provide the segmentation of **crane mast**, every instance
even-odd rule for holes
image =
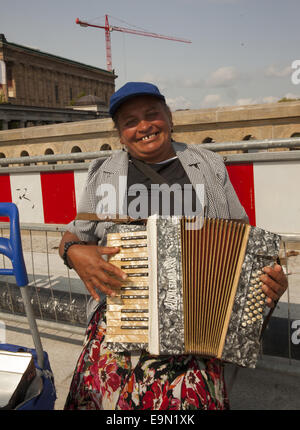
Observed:
[[[112,65],[111,42],[111,38],[110,34],[112,31],[116,31],[143,36],[158,38],[168,40],[186,43],[191,43],[191,41],[186,39],[178,38],[173,37],[155,33],[138,30],[132,29],[125,27],[114,26],[110,25],[108,19],[108,15],[105,15],[105,25],[103,26],[92,24],[88,22],[81,21],[78,17],[75,22],[80,25],[84,27],[90,26],[91,27],[100,28],[105,30],[106,55],[106,62],[108,71],[112,71]]]

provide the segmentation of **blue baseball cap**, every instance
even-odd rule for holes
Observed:
[[[165,98],[160,92],[157,86],[150,83],[142,82],[128,82],[118,90],[111,96],[110,101],[109,114],[113,117],[118,108],[126,101],[131,98],[138,96],[144,95],[148,95],[156,97],[164,101],[165,103]]]

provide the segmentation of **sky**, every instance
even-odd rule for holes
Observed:
[[[10,41],[101,68],[106,69],[105,32],[101,29],[82,27],[75,23],[76,18],[98,25],[104,25],[106,13],[111,25],[127,27],[190,40],[191,44],[116,32],[111,32],[112,62],[116,77],[116,90],[128,81],[147,81],[156,84],[164,94],[171,109],[198,109],[275,102],[282,98],[300,98],[300,85],[292,81],[292,63],[300,58],[300,29],[299,24],[300,0],[84,0],[0,0],[0,32]]]

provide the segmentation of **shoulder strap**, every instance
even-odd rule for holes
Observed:
[[[134,164],[136,168],[142,172],[145,175],[150,178],[153,183],[162,184],[166,184],[170,185],[170,183],[157,172],[153,169],[150,166],[150,165],[134,158],[131,158],[132,163]]]

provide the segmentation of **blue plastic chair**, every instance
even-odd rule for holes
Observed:
[[[20,350],[27,351],[32,353],[36,367],[40,371],[43,384],[43,390],[26,402],[16,408],[21,410],[44,409],[50,410],[54,408],[54,404],[56,399],[56,394],[52,372],[48,358],[48,355],[43,349],[32,307],[28,287],[28,278],[24,259],[20,232],[19,215],[17,206],[13,203],[0,203],[0,216],[5,216],[9,217],[10,223],[10,238],[0,237],[0,253],[6,256],[12,262],[12,269],[0,269],[0,275],[13,276],[17,284],[20,288],[26,314],[30,328],[35,348],[35,350],[21,346],[6,344],[0,344],[0,349],[12,351],[16,352]]]
[[[0,203],[0,216],[8,216],[10,220],[10,239],[0,237],[0,254],[3,254],[10,259],[13,267],[12,269],[0,269],[0,275],[10,275],[14,276],[16,280],[16,284],[20,287],[22,287],[28,284],[28,280],[27,273],[24,261],[22,247],[20,231],[19,218],[19,214],[17,206],[13,203]]]

